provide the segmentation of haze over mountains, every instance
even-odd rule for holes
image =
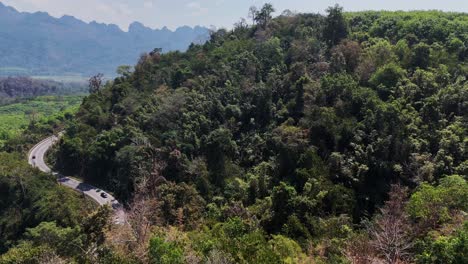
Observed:
[[[197,26],[193,28],[187,26],[179,27],[174,32],[165,27],[154,30],[136,22],[131,24],[127,33],[114,24],[107,25],[94,22],[86,23],[71,16],[64,16],[60,18],[55,18],[44,12],[29,13],[21,12],[0,3],[0,75],[69,75],[78,74],[86,76],[100,72],[108,75],[114,75],[117,66],[127,64],[132,65],[136,63],[140,54],[151,51],[155,48],[162,48],[163,52],[178,50],[184,50],[193,42],[203,42],[209,37],[209,30],[204,27]]]

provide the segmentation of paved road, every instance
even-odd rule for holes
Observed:
[[[59,183],[76,191],[80,192],[94,200],[100,205],[104,205],[109,204],[114,210],[113,222],[116,224],[123,224],[125,221],[125,213],[120,203],[110,194],[95,187],[72,178],[61,175],[52,171],[47,165],[44,160],[45,154],[54,144],[58,140],[58,136],[52,136],[40,142],[31,149],[28,155],[28,160],[29,164],[44,172],[56,175]],[[106,198],[102,196],[103,192],[107,196]]]

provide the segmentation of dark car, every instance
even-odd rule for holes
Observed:
[[[106,198],[109,196],[105,193],[103,191],[101,194],[101,197]]]
[[[36,159],[36,156],[32,156],[32,159]]]

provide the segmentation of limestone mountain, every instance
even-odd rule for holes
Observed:
[[[124,64],[134,65],[141,53],[150,51],[156,48],[162,48],[163,52],[178,50],[184,50],[193,42],[203,42],[208,38],[209,32],[207,28],[198,26],[194,27],[183,26],[172,31],[165,27],[161,29],[151,29],[137,22],[131,24],[127,33],[114,24],[103,24],[95,22],[87,23],[71,16],[64,16],[60,18],[51,17],[48,13],[40,12],[33,13],[21,12],[0,3],[0,75],[15,75],[20,74],[31,75],[54,75],[77,74],[88,75],[103,71],[107,75],[113,75],[117,66]]]

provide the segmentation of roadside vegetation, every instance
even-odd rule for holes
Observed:
[[[80,97],[60,98],[52,96],[33,99],[13,105],[0,106],[0,119],[4,125],[10,120],[18,122],[24,122],[25,127],[13,127],[20,130],[16,133],[11,133],[6,141],[0,148],[0,250],[1,254],[0,263],[58,263],[55,250],[62,251],[66,249],[78,255],[82,253],[83,244],[92,244],[106,225],[110,212],[110,208],[102,208],[97,211],[95,204],[80,194],[58,184],[55,177],[33,168],[27,163],[26,154],[30,147],[44,137],[61,130],[79,104]],[[24,112],[32,108],[41,114],[41,118],[30,120],[24,117]],[[12,127],[2,126],[7,131],[13,131]],[[61,249],[54,248],[46,243],[51,243]],[[98,232],[90,231],[91,226]],[[12,119],[5,118],[12,115]]]

